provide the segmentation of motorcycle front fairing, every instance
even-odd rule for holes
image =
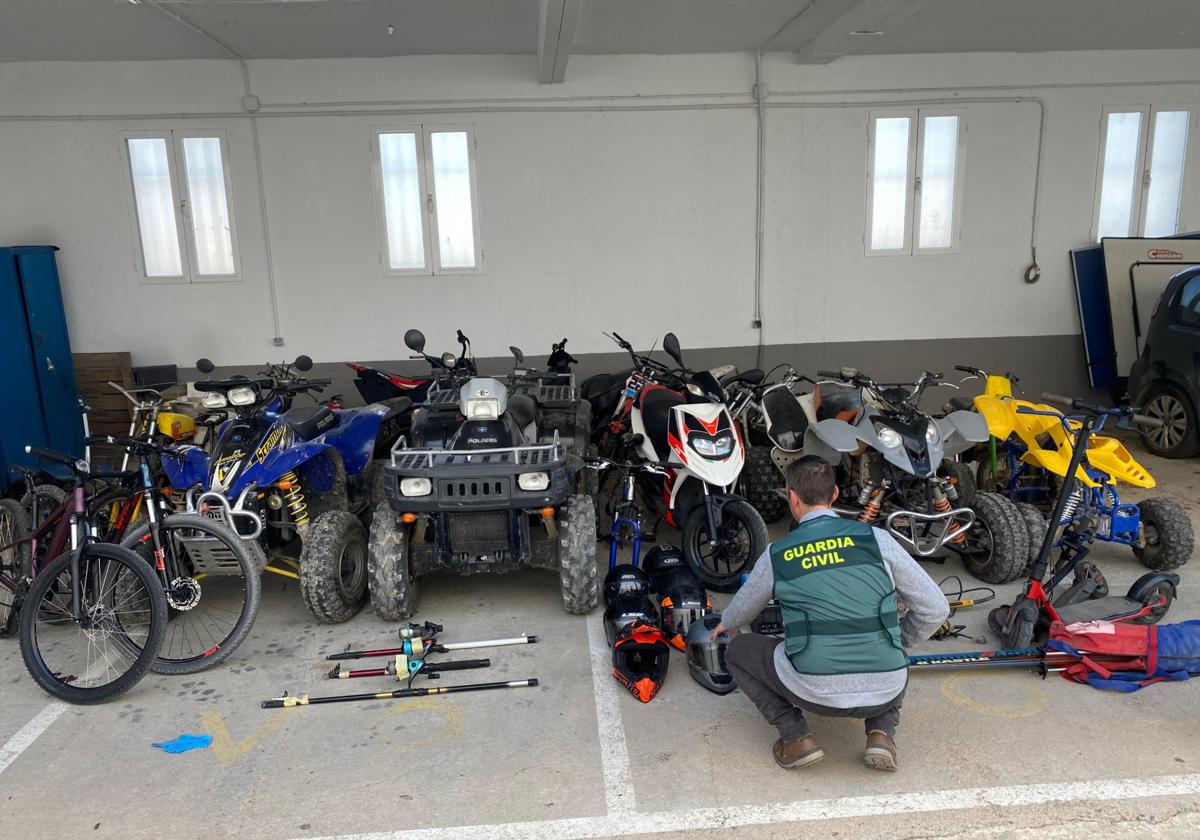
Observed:
[[[731,486],[736,482],[744,463],[744,451],[741,440],[734,428],[732,418],[725,405],[708,403],[678,405],[673,408],[668,433],[668,443],[671,449],[670,460],[686,468],[706,483],[723,487]]]

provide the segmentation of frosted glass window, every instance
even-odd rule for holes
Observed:
[[[923,119],[923,150],[921,162],[920,213],[917,248],[949,248],[953,245],[955,180],[957,167],[957,151],[960,119],[956,116],[931,116]]]
[[[872,170],[872,204],[870,249],[877,251],[905,249],[910,122],[908,117],[876,118]]]
[[[182,142],[189,200],[186,213],[190,220],[195,246],[196,269],[199,275],[231,275],[236,273],[235,268],[230,220],[220,139],[215,137],[185,137]]]
[[[439,263],[443,268],[472,268],[476,265],[468,133],[459,131],[445,132],[430,132],[430,141],[435,189]]]
[[[413,133],[385,133],[378,136],[389,267],[394,270],[421,269],[426,267],[420,175],[420,162],[417,147],[417,135]]]
[[[143,262],[146,278],[179,277],[183,274],[175,207],[172,189],[170,160],[167,141],[163,138],[128,138],[127,143]]]
[[[1134,201],[1141,177],[1138,165],[1142,113],[1138,112],[1112,112],[1107,115],[1106,134],[1101,181],[1101,189],[1096,237],[1097,242],[1107,236],[1124,237],[1133,233]]]
[[[1178,232],[1179,213],[1190,112],[1178,111],[1158,111],[1154,118],[1150,168],[1150,181],[1146,197],[1144,235],[1149,237],[1170,236]]]

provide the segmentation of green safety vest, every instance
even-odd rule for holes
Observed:
[[[895,671],[907,667],[907,657],[901,644],[895,588],[870,525],[833,516],[820,516],[807,520],[769,548],[774,575],[774,594],[781,605],[785,630],[785,652],[798,674],[833,675]]]

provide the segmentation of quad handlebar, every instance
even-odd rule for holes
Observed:
[[[1136,424],[1152,428],[1162,427],[1166,424],[1160,419],[1138,413],[1133,406],[1111,407],[1102,406],[1074,398],[1047,392],[1040,396],[1045,402],[1063,405],[1077,411],[1104,417],[1109,416],[1125,419]]]

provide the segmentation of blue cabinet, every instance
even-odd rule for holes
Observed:
[[[28,443],[83,456],[83,431],[67,326],[53,246],[0,247],[0,394],[4,395],[8,408],[0,414],[0,494],[16,479],[12,465],[49,466],[25,455],[24,448]]]

